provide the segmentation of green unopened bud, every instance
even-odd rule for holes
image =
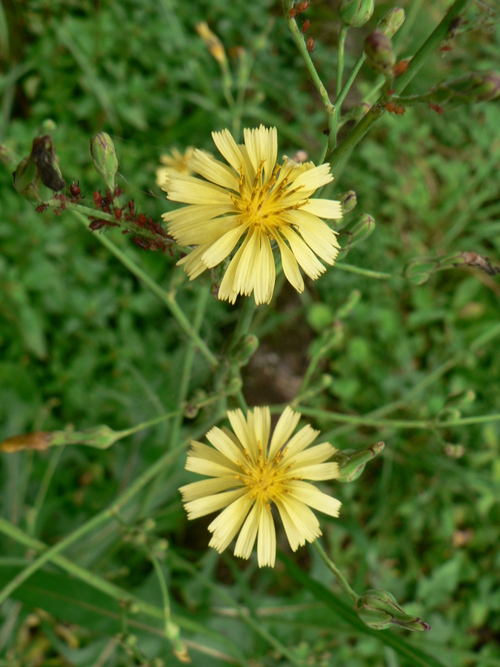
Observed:
[[[30,155],[22,159],[13,174],[13,184],[15,189],[23,198],[37,202],[45,201],[40,191],[40,186],[42,186],[41,177],[35,164]],[[50,198],[50,195],[46,195]]]
[[[405,11],[401,8],[393,8],[387,12],[385,16],[381,19],[377,25],[377,30],[391,39],[402,26],[405,20]]]
[[[492,100],[500,95],[500,75],[493,71],[487,72],[471,73],[453,80],[445,81],[432,89],[427,95],[423,96],[425,100],[438,105],[445,105],[449,108],[456,108],[463,105],[472,103]]]
[[[409,261],[405,268],[404,273],[405,277],[413,284],[420,285],[425,283],[430,277],[430,275],[439,271],[450,269],[469,262],[463,257],[464,253],[453,253],[449,255],[437,258],[416,258]]]
[[[344,215],[352,211],[356,207],[357,203],[357,196],[355,191],[351,190],[340,195],[339,200],[341,204],[343,213]]]
[[[431,629],[429,625],[420,618],[406,614],[403,609],[399,606],[395,598],[388,591],[375,590],[371,590],[359,597],[356,603],[356,610],[360,619],[368,626],[376,630],[383,630],[392,624],[400,626],[412,631],[426,631]]]
[[[372,234],[375,229],[375,220],[370,214],[362,214],[352,225],[348,225],[341,233],[341,235],[348,238],[347,245],[344,240],[340,242],[342,248],[339,252],[337,259],[343,259],[352,248],[363,242]]]
[[[338,481],[346,483],[354,481],[360,477],[364,470],[367,463],[374,458],[385,448],[385,442],[378,442],[360,451],[350,450],[341,451],[336,454],[333,460],[338,462],[339,468],[339,476]]]
[[[247,365],[250,359],[259,347],[259,339],[253,334],[246,334],[239,342],[235,351],[234,357],[239,367]]]
[[[358,28],[364,25],[372,16],[374,9],[374,0],[341,0],[338,10],[339,16],[342,22],[347,26],[355,28]]]
[[[103,178],[111,193],[115,193],[115,178],[118,168],[118,162],[114,145],[110,136],[104,132],[100,132],[91,139],[90,146],[91,153],[94,164],[97,171]]]
[[[364,45],[368,64],[375,72],[382,73],[387,77],[392,76],[392,72],[395,62],[395,56],[391,41],[387,35],[377,29],[366,37]]]

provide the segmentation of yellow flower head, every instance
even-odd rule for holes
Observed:
[[[317,481],[338,478],[338,463],[326,462],[337,450],[330,444],[324,443],[309,447],[320,433],[307,425],[292,437],[301,415],[287,407],[281,416],[270,441],[271,420],[269,407],[249,409],[246,419],[241,410],[227,412],[234,433],[226,428],[212,428],[206,436],[212,447],[196,441],[192,442],[185,469],[212,478],[186,485],[180,489],[189,519],[195,519],[223,509],[207,528],[213,533],[209,545],[220,553],[226,549],[239,531],[234,553],[239,557],[249,559],[256,539],[259,566],[274,566],[276,554],[276,534],[271,508],[275,505],[280,515],[291,547],[294,552],[307,541],[312,542],[322,534],[316,517],[310,507],[337,518],[341,502],[316,489],[315,485],[303,480]]]
[[[184,208],[162,215],[168,223],[168,231],[180,245],[198,246],[180,262],[192,280],[208,268],[213,268],[229,256],[243,238],[226,271],[219,290],[219,299],[234,303],[238,294],[249,296],[253,291],[256,304],[270,303],[275,285],[275,266],[271,242],[275,242],[280,251],[284,274],[297,291],[302,292],[305,286],[298,266],[313,280],[326,270],[318,258],[333,266],[339,248],[335,233],[322,219],[340,219],[342,215],[340,202],[321,199],[309,199],[315,191],[333,180],[329,163],[316,167],[311,163],[300,164],[285,157],[281,165],[277,165],[277,130],[261,126],[255,130],[244,129],[244,144],[238,146],[228,130],[212,133],[215,145],[230,166],[196,149],[187,166],[204,179],[177,173],[173,175],[164,187],[170,200],[187,204]]]
[[[187,147],[185,153],[183,154],[176,148],[171,149],[171,155],[164,155],[160,156],[160,162],[166,166],[161,167],[156,170],[156,182],[159,187],[165,186],[169,178],[174,174],[178,173],[188,175],[192,173],[192,172],[188,165],[188,161],[192,156],[194,152],[194,147]]]

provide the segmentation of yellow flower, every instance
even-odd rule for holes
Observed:
[[[274,566],[276,554],[276,536],[271,507],[275,505],[281,517],[290,546],[294,552],[307,541],[312,542],[322,534],[316,517],[310,507],[337,518],[341,503],[304,480],[325,480],[338,478],[338,463],[326,462],[337,450],[326,442],[307,449],[320,433],[307,425],[292,437],[301,415],[287,407],[280,417],[269,444],[271,421],[269,407],[258,407],[248,411],[246,419],[241,410],[229,411],[228,417],[234,432],[214,427],[205,435],[213,447],[196,441],[192,442],[185,469],[213,478],[188,484],[180,489],[189,519],[194,519],[224,509],[207,528],[213,533],[209,545],[220,553],[226,549],[239,531],[234,553],[239,557],[249,559],[256,539],[259,566]]]
[[[159,187],[165,186],[170,176],[177,173],[186,175],[190,175],[192,172],[187,163],[194,153],[194,147],[187,147],[185,153],[183,154],[176,148],[171,149],[171,155],[164,155],[160,156],[160,162],[166,166],[161,167],[156,170],[156,182]]]
[[[333,266],[339,248],[335,233],[322,219],[340,219],[342,215],[340,202],[321,199],[309,199],[315,191],[333,180],[329,163],[316,167],[311,163],[299,164],[285,157],[281,165],[277,165],[277,130],[261,127],[253,130],[244,129],[244,145],[237,144],[228,130],[212,133],[214,143],[230,166],[196,149],[188,164],[191,169],[204,179],[177,173],[170,178],[164,189],[168,191],[168,199],[189,205],[162,216],[168,223],[168,231],[181,246],[197,245],[189,255],[180,260],[191,280],[207,269],[215,267],[231,254],[242,238],[242,243],[229,264],[219,289],[219,299],[234,303],[238,294],[249,295],[253,292],[256,304],[270,303],[275,285],[275,267],[271,242],[275,242],[280,252],[284,274],[297,291],[303,292],[304,283],[298,266],[313,280],[326,270],[318,258]]]

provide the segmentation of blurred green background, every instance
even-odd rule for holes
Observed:
[[[244,392],[249,405],[287,403],[294,397],[313,352],[326,342],[331,346],[314,381],[331,375],[331,384],[310,406],[358,416],[387,407],[387,418],[422,420],[500,413],[499,280],[474,268],[460,268],[434,273],[424,285],[414,285],[402,276],[407,261],[469,250],[489,257],[493,265],[500,264],[498,177],[500,162],[500,107],[496,102],[436,114],[425,106],[409,108],[403,116],[385,115],[335,174],[336,180],[323,197],[356,190],[359,211],[374,215],[377,231],[349,254],[344,263],[394,275],[383,281],[334,267],[299,295],[285,287],[270,305],[258,309],[253,328],[262,345],[245,370]],[[356,590],[386,589],[433,629],[417,636],[402,631],[366,634],[345,615],[330,608],[281,561],[273,571],[208,550],[207,520],[188,525],[177,488],[192,478],[183,471],[184,457],[173,464],[151,496],[144,493],[123,513],[125,522],[154,517],[154,536],[168,540],[170,552],[198,564],[204,580],[182,570],[170,556],[164,566],[173,612],[207,629],[182,627],[194,666],[292,664],[240,619],[227,600],[250,608],[260,624],[306,665],[397,666],[418,664],[393,650],[381,635],[401,637],[443,665],[500,666],[500,477],[498,421],[447,429],[334,426],[330,420],[310,419],[339,448],[357,449],[383,439],[387,448],[358,481],[328,489],[344,503],[339,520],[321,517],[325,546]],[[217,33],[229,54],[235,89],[241,81],[242,127],[277,126],[281,155],[304,150],[316,161],[324,146],[325,113],[281,15],[281,3],[268,0],[102,0],[4,0],[0,7],[0,142],[21,159],[47,117],[57,122],[55,141],[65,181],[78,180],[87,206],[101,184],[90,159],[89,138],[102,129],[113,137],[120,162],[118,183],[140,211],[157,220],[170,205],[154,180],[160,157],[170,149],[194,146],[214,152],[210,132],[232,126],[218,66],[193,28],[202,19]],[[120,430],[175,409],[186,341],[165,306],[68,213],[37,212],[12,189],[12,163],[0,168],[0,439],[35,430],[86,428],[103,423]],[[2,517],[52,545],[104,508],[169,447],[169,423],[142,432],[104,452],[75,447],[63,451],[1,455]],[[124,627],[116,602],[48,565],[16,591],[0,610],[0,665],[141,665],[112,637]],[[127,541],[126,530],[114,521],[64,552],[68,558],[152,603],[162,604],[156,574],[142,550]],[[474,5],[450,52],[435,52],[410,87],[422,94],[443,78],[498,68],[500,43],[495,31],[476,28],[480,10]],[[336,87],[337,0],[317,0],[306,13],[315,43],[313,59],[329,91]],[[145,253],[111,230],[108,235],[165,289],[175,277],[180,305],[191,319],[200,282],[184,283],[169,254]],[[442,18],[449,2],[415,0],[401,3],[409,16],[394,42],[399,57],[412,55]],[[214,352],[220,353],[240,310],[211,299],[200,333]],[[177,665],[158,622],[140,620],[128,629],[138,635],[141,654]],[[3,537],[0,575],[2,587],[34,553]],[[304,548],[290,557],[303,572],[340,592],[316,554]],[[370,24],[347,35],[347,71],[361,53],[363,39],[393,3],[379,1]],[[196,359],[189,393],[213,390],[211,373],[202,358]],[[365,67],[345,106],[359,102],[378,81]],[[473,342],[492,334],[483,346]]]

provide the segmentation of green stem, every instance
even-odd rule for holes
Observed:
[[[335,109],[313,63],[310,55],[303,35],[299,28],[295,19],[290,17],[289,13],[291,4],[288,0],[283,0],[283,6],[284,16],[299,51],[303,58],[309,75],[313,84],[318,92],[327,113],[328,125],[330,132],[330,139],[333,135],[334,123],[334,115]]]
[[[61,210],[64,205],[64,210],[68,210],[72,212],[78,212],[86,216],[106,221],[112,223],[117,227],[134,233],[150,240],[156,240],[164,238],[146,229],[131,221],[119,220],[112,214],[66,200],[53,199],[45,203],[50,208],[56,210]],[[87,220],[87,228],[89,221]]]
[[[337,94],[337,98],[335,104],[335,115],[338,117],[340,114],[341,106],[354,82],[356,77],[360,70],[366,58],[364,51],[356,62],[345,84]]]
[[[148,548],[148,556],[153,564],[159,584],[163,602],[164,620],[164,631],[167,638],[171,643],[173,652],[181,662],[190,662],[189,655],[185,644],[181,636],[179,626],[172,621],[169,597],[164,575],[160,564],[152,550]]]
[[[399,95],[413,79],[427,59],[446,37],[449,31],[450,22],[464,12],[471,0],[456,0],[446,14],[441,22],[411,60],[408,69],[396,80],[394,88],[395,94]],[[341,162],[364,137],[373,125],[383,114],[385,110],[382,105],[385,100],[383,93],[374,106],[359,122],[338,146],[332,152],[329,160],[333,169],[338,166]]]
[[[110,519],[157,475],[181,453],[186,449],[188,442],[165,454],[141,475],[113,502],[105,509],[56,544],[45,551],[35,560],[8,583],[0,592],[0,605],[9,597],[9,595],[45,564],[88,533]],[[0,526],[5,526],[5,522],[0,522]]]
[[[400,279],[404,277],[400,275],[382,272],[375,271],[359,267],[341,262],[335,263],[335,268],[344,271],[353,273],[371,278],[384,280],[387,279],[399,278]]]
[[[29,534],[33,536],[36,534],[36,524],[40,511],[45,500],[46,495],[54,474],[56,468],[63,452],[63,448],[57,448],[52,452],[44,474],[33,506],[26,514],[27,522],[27,529]]]
[[[491,415],[486,415],[454,419],[445,421],[433,420],[413,420],[383,419],[371,418],[366,415],[359,416],[342,414],[340,413],[297,405],[296,409],[304,415],[324,419],[324,420],[363,426],[370,426],[384,428],[405,428],[431,430],[474,424],[491,422],[500,420],[500,413]],[[275,410],[283,409],[283,406],[277,406]]]
[[[342,24],[340,31],[339,37],[338,48],[338,63],[337,72],[336,93],[337,97],[336,102],[336,108],[339,103],[339,98],[342,88],[342,84],[344,65],[345,46],[345,42],[348,30],[348,26]],[[336,115],[338,115],[338,110],[336,110]]]
[[[172,294],[167,292],[161,287],[127,255],[110,240],[104,235],[98,235],[96,238],[113,254],[117,257],[122,264],[134,275],[145,284],[167,307],[176,320],[180,328],[183,332],[196,346],[213,369],[219,364],[217,359],[197,333],[192,326],[189,320],[180,308]],[[71,211],[86,228],[88,220],[78,211]]]
[[[195,345],[191,342],[186,349],[182,372],[178,392],[178,408],[176,417],[171,430],[169,439],[171,446],[175,446],[178,440],[184,416],[184,411],[183,409],[188,392],[190,379],[195,356]],[[196,310],[194,324],[194,331],[198,334],[202,323],[208,300],[210,294],[207,289],[200,289]],[[142,506],[141,514],[146,516],[153,504],[160,487],[163,485],[163,475],[158,475],[145,497]]]
[[[244,302],[237,324],[232,334],[229,349],[233,349],[238,343],[249,331],[252,320],[256,309],[256,305],[253,299],[247,298]]]
[[[311,546],[315,547],[323,561],[329,569],[335,576],[346,592],[352,600],[356,603],[359,597],[356,593],[350,586],[345,577],[342,573],[328,556],[321,545],[318,538]]]

